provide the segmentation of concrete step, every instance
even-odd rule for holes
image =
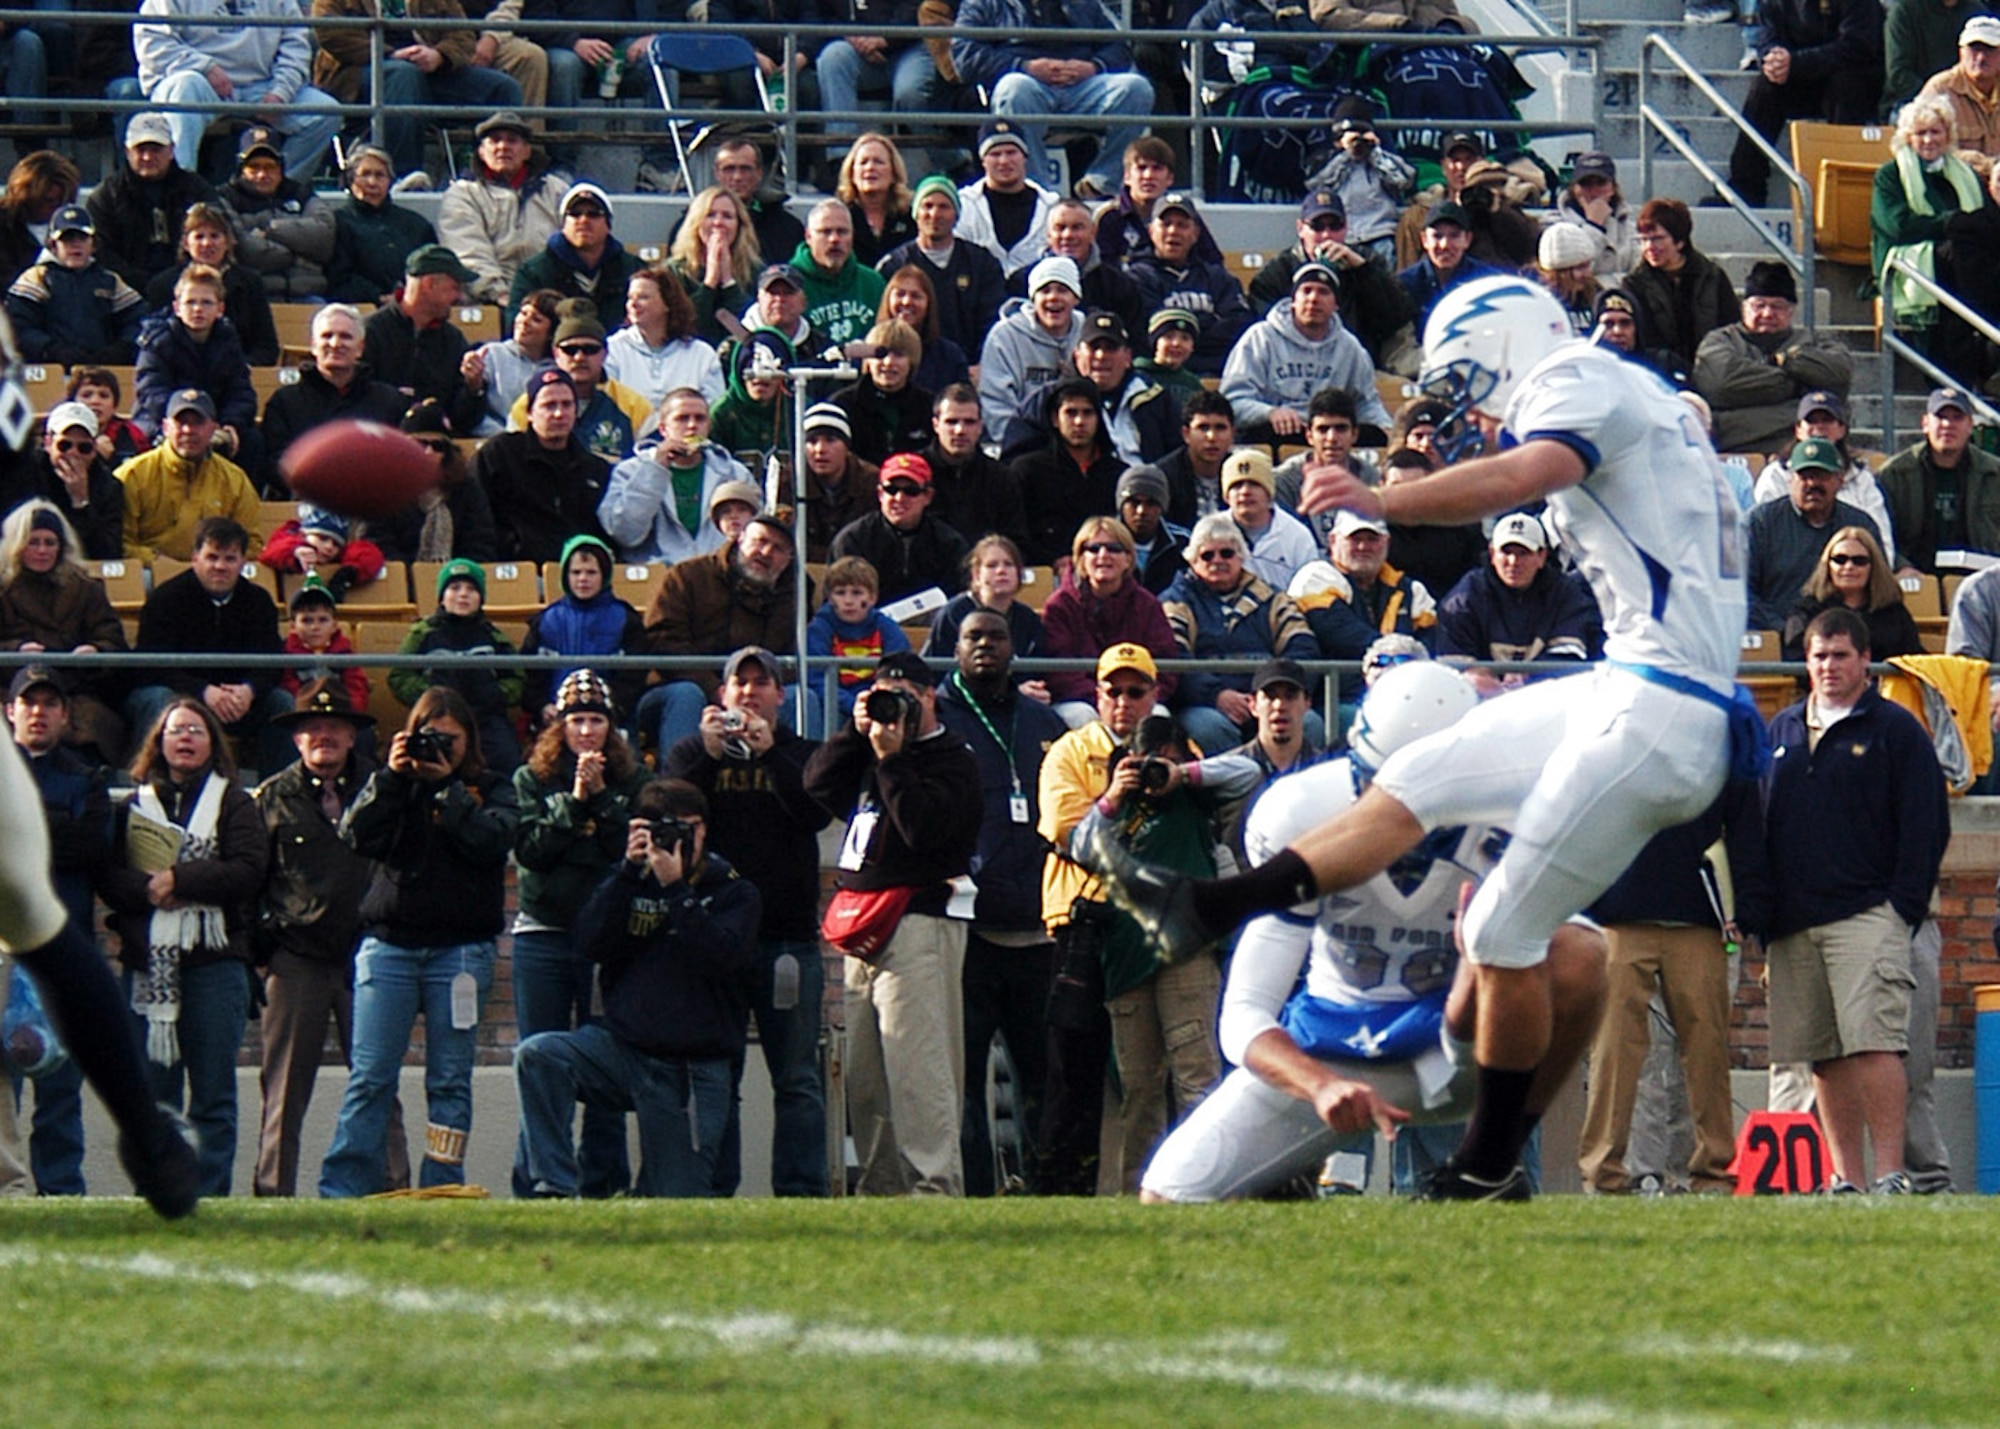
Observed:
[[[1663,31],[1675,31],[1693,27],[1683,27],[1682,21],[1685,10],[1684,0],[1579,0],[1578,9],[1579,24],[1623,21],[1650,22]]]
[[[1665,72],[1655,67],[1647,97],[1661,112],[1672,115],[1714,113],[1713,105],[1683,76],[1677,72]],[[1597,75],[1605,115],[1636,110],[1638,103],[1638,71],[1635,64],[1618,68],[1601,68]],[[1732,62],[1721,67],[1701,70],[1703,77],[1734,105],[1740,107],[1747,96],[1752,76],[1734,68]]]
[[[1667,26],[1650,20],[1622,17],[1584,22],[1578,26],[1583,33],[1601,37],[1604,43],[1598,52],[1598,68],[1603,72],[1637,71],[1642,44],[1649,34],[1660,34],[1700,71],[1733,72],[1744,48],[1742,27],[1730,25],[1696,26]],[[1655,74],[1670,67],[1662,57],[1654,56]]]
[[[1674,114],[1669,117],[1677,132],[1686,139],[1704,156],[1717,156],[1718,166],[1726,160],[1740,132],[1730,120],[1711,112],[1707,114]],[[1642,125],[1635,106],[1626,110],[1606,110],[1597,132],[1599,146],[1619,161],[1622,170],[1628,160],[1636,161],[1642,135]],[[1645,136],[1656,159],[1674,158],[1677,154],[1655,130],[1647,130]]]

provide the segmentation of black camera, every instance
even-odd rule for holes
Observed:
[[[1174,761],[1166,757],[1167,753],[1186,754],[1185,741],[1178,723],[1171,716],[1155,714],[1144,718],[1127,744],[1114,752],[1109,772],[1115,774],[1123,761],[1128,758],[1139,760],[1139,792],[1141,796],[1154,797],[1166,792],[1172,780]]]
[[[916,725],[920,720],[921,704],[916,698],[901,690],[887,687],[875,687],[864,696],[863,707],[871,723],[885,726]]]
[[[685,875],[693,857],[696,826],[680,819],[669,816],[650,820],[650,837],[655,847],[673,852],[679,860]]]
[[[408,735],[404,748],[412,760],[421,764],[451,764],[454,745],[453,737],[445,733],[426,727]]]

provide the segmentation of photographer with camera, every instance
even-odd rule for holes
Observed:
[[[360,909],[365,936],[357,953],[350,1076],[319,1184],[322,1197],[358,1197],[383,1190],[387,1124],[415,1017],[421,1012],[425,1021],[427,1123],[419,1186],[463,1184],[465,1148],[472,1121],[471,1081],[479,1013],[493,978],[497,938],[504,923],[504,874],[519,822],[513,784],[484,763],[476,717],[462,694],[436,685],[422,693],[390,745],[386,766],[373,774],[341,821],[341,838],[357,852],[380,863]]]
[[[604,1011],[602,1021],[528,1037],[517,1049],[515,1061],[529,1179],[535,1197],[575,1197],[579,1174],[570,1133],[576,1104],[637,1114],[641,1156],[637,1195],[696,1199],[713,1194],[716,1159],[729,1115],[731,1062],[742,1054],[746,1022],[743,983],[752,961],[762,902],[755,885],[706,848],[709,806],[699,790],[682,780],[658,779],[646,783],[633,801],[622,864],[593,893],[576,918],[576,947],[597,969]]]
[[[831,943],[849,955],[845,971],[850,1125],[861,1163],[860,1194],[963,1195],[960,1125],[964,1085],[962,982],[966,927],[945,917],[952,879],[969,871],[982,821],[979,768],[970,750],[938,722],[932,672],[920,656],[904,651],[879,662],[872,687],[856,701],[853,719],[813,754],[805,769],[805,790],[828,812],[849,822],[839,859],[839,888],[821,926]]]
[[[1354,95],[1340,101],[1332,116],[1332,134],[1337,148],[1333,155],[1310,179],[1306,188],[1329,190],[1338,199],[1347,220],[1347,246],[1386,265],[1394,265],[1396,232],[1402,209],[1415,186],[1416,170],[1407,160],[1383,146],[1374,126],[1373,107],[1367,99]]]
[[[718,702],[703,709],[698,732],[678,742],[666,753],[663,772],[693,785],[707,798],[712,822],[708,846],[757,887],[764,908],[746,991],[772,1087],[774,1119],[770,1175],[775,1196],[827,1196],[826,1090],[818,1054],[825,972],[818,938],[819,868],[818,835],[831,819],[804,791],[804,769],[819,745],[783,727],[784,680],[777,656],[759,646],[746,646],[731,655],[724,667]],[[733,1195],[740,1181],[740,1090],[746,1054],[740,1047],[733,1059],[728,1123],[717,1158],[715,1194]]]
[[[1115,1054],[1121,1095],[1121,1162],[1108,1184],[1133,1192],[1152,1146],[1168,1127],[1168,1092],[1173,1090],[1175,1122],[1186,1115],[1221,1074],[1215,1027],[1221,971],[1211,954],[1163,968],[1130,918],[1110,908],[1095,877],[1057,850],[1078,848],[1101,820],[1112,820],[1132,849],[1193,876],[1215,866],[1216,812],[1225,802],[1246,796],[1263,777],[1256,760],[1233,754],[1195,762],[1185,735],[1169,716],[1150,716],[1159,676],[1150,651],[1128,642],[1106,649],[1098,664],[1098,719],[1058,739],[1042,765],[1039,830],[1052,846],[1043,873],[1043,917],[1058,940],[1058,976],[1050,1007],[1051,1037],[1042,1187],[1050,1192],[1091,1195],[1097,1186],[1098,1113],[1107,1058]]]

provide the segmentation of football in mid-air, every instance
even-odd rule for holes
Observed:
[[[340,419],[313,428],[292,442],[280,460],[280,471],[292,495],[353,519],[383,519],[405,510],[440,479],[439,457],[420,442],[389,425],[361,419]]]

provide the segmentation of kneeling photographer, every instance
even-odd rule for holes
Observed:
[[[848,955],[845,972],[850,1127],[861,1163],[861,1193],[963,1195],[960,1125],[964,1078],[962,982],[966,926],[945,917],[952,879],[969,871],[983,818],[979,768],[971,751],[938,723],[933,674],[920,655],[904,651],[879,661],[872,686],[856,700],[853,719],[814,753],[805,770],[806,791],[829,813],[849,821],[839,860],[839,887],[822,927],[830,943]]]
[[[530,1036],[515,1055],[528,1178],[535,1196],[568,1198],[578,1194],[578,1168],[571,1132],[576,1104],[636,1113],[641,1151],[638,1195],[685,1198],[710,1196],[732,1092],[731,1063],[743,1048],[747,1013],[743,979],[754,957],[761,901],[755,885],[706,848],[708,803],[699,790],[682,780],[656,779],[643,786],[633,801],[624,860],[580,909],[574,929],[578,953],[597,966],[603,1009],[602,1022]]]
[[[1214,956],[1162,967],[1132,920],[1108,906],[1095,879],[1061,851],[1083,848],[1100,822],[1111,821],[1120,839],[1146,858],[1196,877],[1213,876],[1219,808],[1253,790],[1263,777],[1256,760],[1234,753],[1196,762],[1184,732],[1169,715],[1153,714],[1159,672],[1148,649],[1128,642],[1103,651],[1098,668],[1098,719],[1058,739],[1042,765],[1040,830],[1053,846],[1044,871],[1043,915],[1058,938],[1062,960],[1050,1008],[1051,1060],[1044,1170],[1050,1189],[1089,1195],[1095,1185],[1096,1105],[1101,1095],[1106,1033],[1097,1003],[1109,1010],[1109,1045],[1119,1075],[1123,1128],[1118,1185],[1134,1191],[1147,1156],[1171,1123],[1185,1116],[1221,1075],[1215,1029],[1221,972]]]

